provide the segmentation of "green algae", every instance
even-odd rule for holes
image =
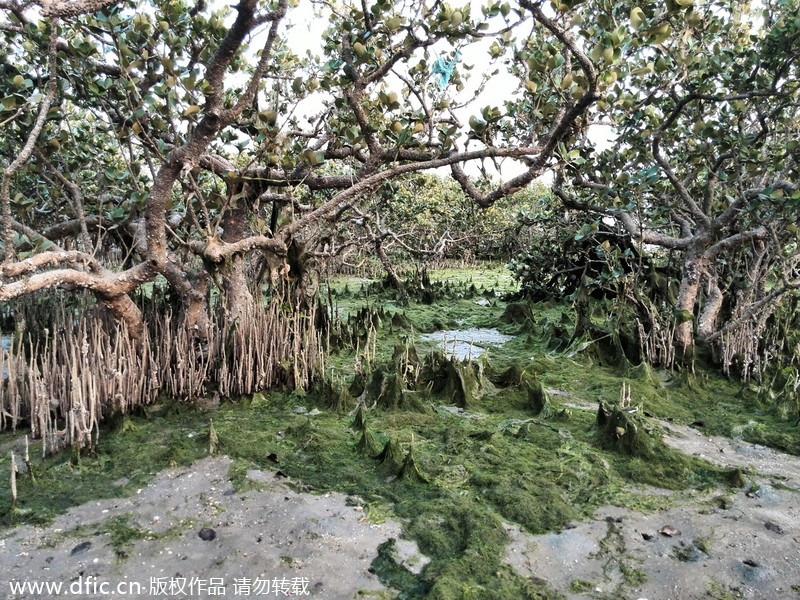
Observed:
[[[394,439],[390,438],[385,444],[383,448],[376,458],[379,461],[381,473],[388,476],[395,476],[400,472],[404,465],[404,456],[398,442]]]
[[[414,446],[413,437],[397,477],[403,480],[418,483],[428,483],[429,479],[421,470],[417,462],[414,450]]]
[[[626,407],[618,405],[608,407],[601,402],[597,412],[595,431],[596,440],[601,447],[624,455],[649,459],[666,449],[662,442],[662,434],[660,428],[653,420],[648,418],[636,407]]]
[[[528,404],[532,414],[545,418],[552,416],[553,410],[548,394],[541,382],[537,377],[535,377],[525,382],[528,394]]]
[[[171,466],[188,464],[205,456],[208,449],[208,416],[170,403],[151,410],[151,417],[133,416],[121,419],[103,432],[102,443],[94,454],[77,458],[69,454],[63,454],[43,459],[37,444],[30,449],[35,478],[35,483],[26,477],[18,477],[18,505],[16,510],[10,509],[10,495],[7,487],[0,488],[0,528],[25,523],[47,525],[53,518],[70,507],[95,499],[128,496],[147,484],[160,471]],[[0,438],[0,444],[12,446],[19,437],[4,433]],[[0,469],[7,473],[7,468],[0,459]]]
[[[379,437],[376,434],[366,427],[365,426],[361,433],[359,440],[356,445],[356,448],[369,456],[375,456],[381,454],[381,445]]]

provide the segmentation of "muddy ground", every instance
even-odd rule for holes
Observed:
[[[667,444],[683,452],[701,457],[721,466],[742,468],[749,470],[748,485],[738,491],[701,491],[681,497],[670,510],[645,515],[618,507],[606,507],[597,511],[593,520],[554,534],[531,536],[510,525],[508,531],[512,539],[507,555],[509,562],[521,573],[543,579],[570,598],[646,598],[650,600],[674,600],[710,598],[786,599],[800,598],[800,459],[756,445],[707,436],[692,428],[664,423]]]
[[[70,598],[107,598],[116,587],[101,587],[105,581],[113,586],[125,581],[118,594],[140,589],[140,598],[202,598],[222,596],[233,597],[299,596],[327,598],[378,597],[384,588],[369,568],[379,544],[401,533],[400,523],[371,524],[366,518],[358,499],[336,494],[314,495],[293,490],[290,482],[272,472],[250,471],[248,475],[258,489],[236,494],[227,476],[232,461],[225,457],[204,459],[187,468],[167,470],[132,497],[91,502],[71,510],[47,528],[23,527],[3,533],[0,542],[0,598],[51,598],[49,593],[11,593],[10,582],[63,582],[65,587],[81,591]],[[121,544],[108,529],[121,529],[133,538],[129,543]],[[413,560],[416,545],[406,541],[399,547]],[[424,566],[420,556],[410,568]]]
[[[112,597],[197,599],[224,596],[241,598],[301,596],[324,599],[391,598],[396,594],[384,587],[369,567],[382,543],[391,538],[399,539],[396,560],[416,573],[427,563],[413,542],[401,540],[402,524],[391,520],[376,525],[366,517],[358,499],[334,493],[319,495],[307,493],[274,472],[251,471],[248,475],[256,489],[236,494],[227,476],[231,460],[223,457],[201,460],[190,467],[166,470],[132,497],[91,502],[68,511],[47,528],[27,526],[0,532],[0,599],[55,598],[55,592],[12,592],[11,583],[61,583],[63,596],[85,599]],[[561,532],[534,536],[509,523],[508,562],[522,574],[547,584],[567,598],[649,599],[742,598],[775,599],[800,598],[800,459],[761,447],[706,435],[691,428],[666,424],[669,445],[721,465],[748,469],[748,486],[739,490],[700,491],[675,495],[671,509],[646,515],[617,507],[601,508],[590,521],[572,524]]]

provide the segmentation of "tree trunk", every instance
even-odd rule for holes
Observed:
[[[709,275],[708,280],[708,290],[707,297],[698,321],[698,333],[703,340],[715,332],[717,318],[722,307],[724,298],[722,291],[719,287],[716,275]]]
[[[375,245],[376,253],[387,275],[387,281],[392,288],[397,289],[401,287],[402,283],[391,264],[391,263],[383,247],[381,236],[377,236],[375,240]]]
[[[203,272],[199,274],[191,291],[185,294],[184,299],[185,324],[193,337],[196,341],[207,341],[210,325],[209,318],[208,291],[209,281],[209,277],[207,273]]]
[[[247,307],[251,305],[254,300],[245,272],[245,262],[242,256],[234,256],[225,267],[225,272],[222,277],[222,307],[225,312],[226,318],[237,322],[246,312]]]
[[[694,346],[694,330],[693,326],[695,310],[700,286],[708,261],[702,254],[695,249],[689,249],[684,263],[681,282],[676,305],[677,318],[679,322],[675,331],[675,340],[678,350],[685,353]]]
[[[238,321],[253,302],[253,298],[245,271],[246,262],[242,256],[234,255],[227,261],[222,270],[222,286],[221,295],[222,307],[225,312],[226,318]],[[251,195],[258,194],[257,186],[241,185],[229,185],[228,194],[231,200],[221,223],[223,229],[222,240],[227,243],[232,243],[242,240],[250,234],[250,228],[248,222],[248,208],[252,201]]]
[[[145,328],[144,323],[140,309],[127,294],[115,296],[98,298],[101,302],[109,311],[117,321],[125,324],[129,335],[140,345],[144,338]]]

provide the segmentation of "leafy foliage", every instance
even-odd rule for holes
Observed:
[[[547,193],[543,187],[528,188],[485,208],[478,207],[455,182],[433,174],[415,174],[384,183],[380,190],[366,199],[354,212],[354,217],[340,222],[327,234],[326,241],[332,254],[338,254],[339,260],[352,264],[371,254],[377,243],[385,253],[390,263],[404,272],[415,272],[446,260],[468,263],[477,260],[506,260],[528,245],[530,240],[529,229],[523,218]]]
[[[681,264],[678,292],[672,300],[676,346],[690,358],[696,340],[718,346],[725,352],[734,330],[769,307],[770,301],[798,287],[796,205],[800,198],[796,144],[798,121],[798,69],[796,53],[785,51],[799,39],[798,24],[789,2],[776,2],[758,6],[740,1],[688,2],[666,3],[643,2],[632,8],[614,4],[608,16],[623,24],[610,37],[620,40],[613,53],[620,52],[603,99],[598,102],[598,115],[613,125],[615,138],[609,149],[598,153],[587,139],[584,149],[565,162],[556,181],[556,192],[568,207],[614,222],[648,253],[655,245],[674,255]],[[754,359],[745,352],[744,362]]]

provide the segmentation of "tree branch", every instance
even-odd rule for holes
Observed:
[[[386,180],[403,174],[449,166],[455,163],[494,157],[516,157],[539,154],[539,148],[487,148],[478,151],[455,153],[445,157],[419,162],[399,165],[365,177],[357,181],[315,210],[288,225],[280,232],[287,242],[297,232],[319,219],[333,212],[341,205],[357,198],[372,190],[376,186]]]
[[[0,266],[0,277],[5,278],[19,277],[34,273],[40,269],[48,267],[70,265],[81,270],[98,273],[102,271],[102,267],[93,256],[84,252],[59,250],[43,252],[25,260],[12,263],[6,263]]]
[[[677,102],[671,113],[654,134],[651,146],[654,160],[666,176],[693,216],[707,229],[711,227],[711,221],[696,202],[683,183],[679,180],[661,152],[661,141],[665,132],[677,119],[685,107],[697,98],[695,95],[690,94]]]
[[[83,198],[82,193],[78,185],[68,179],[57,169],[52,164],[42,152],[36,147],[34,150],[38,158],[55,176],[58,180],[67,190],[72,199],[72,207],[79,226],[80,235],[79,240],[85,252],[89,252],[92,248],[92,244],[88,229],[83,207]]]
[[[277,255],[286,255],[286,245],[277,239],[256,235],[229,243],[224,242],[215,237],[206,242],[194,241],[190,242],[188,246],[194,253],[218,265],[236,254],[243,254],[255,250],[267,251]]]
[[[736,234],[723,239],[714,244],[704,252],[704,256],[710,260],[713,259],[723,251],[729,250],[741,247],[746,244],[755,240],[760,240],[765,238],[768,232],[765,227],[760,226],[751,230]]]
[[[17,157],[4,171],[0,188],[0,205],[2,206],[5,253],[4,261],[9,262],[13,260],[14,252],[12,230],[12,219],[10,201],[10,187],[11,177],[25,164],[32,154],[36,141],[45,123],[50,107],[57,93],[57,82],[56,78],[57,64],[57,43],[59,22],[58,18],[53,18],[50,24],[51,29],[48,52],[49,62],[49,74],[47,91],[40,104],[38,115],[23,147]]]
[[[265,44],[264,44],[259,62],[249,82],[245,92],[234,107],[228,110],[223,111],[221,115],[221,120],[225,123],[232,123],[244,110],[244,109],[252,104],[258,89],[260,82],[269,66],[269,62],[272,58],[272,50],[274,43],[277,38],[278,29],[281,19],[285,16],[287,7],[287,0],[280,0],[276,9],[270,13],[269,18],[272,22]]]
[[[550,159],[560,143],[566,136],[573,125],[599,97],[597,90],[597,76],[593,65],[569,31],[562,29],[556,22],[545,15],[539,5],[527,0],[520,0],[520,6],[532,12],[536,20],[552,33],[575,59],[586,77],[588,85],[587,91],[575,104],[564,110],[550,130],[536,157],[530,161],[527,171],[503,183],[492,192],[484,195],[478,192],[474,186],[464,185],[467,180],[463,172],[454,171],[453,176],[462,186],[465,192],[481,206],[486,207],[526,186],[546,170]]]

